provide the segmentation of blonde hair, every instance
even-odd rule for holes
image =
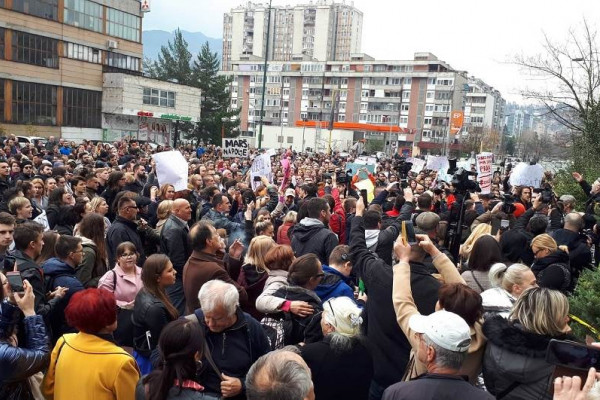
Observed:
[[[462,246],[461,244],[459,255],[465,258],[468,258],[471,252],[476,241],[482,236],[491,234],[491,224],[482,223],[473,229],[471,233]]]
[[[16,197],[12,199],[11,199],[8,205],[8,210],[9,208],[10,213],[16,216],[17,215],[17,211],[29,204],[31,204],[30,200],[25,197],[19,196]]]
[[[297,212],[295,211],[289,211],[285,216],[283,220],[283,224],[284,223],[290,222],[295,223],[297,219]]]
[[[272,246],[273,247],[276,243],[270,236],[261,235],[253,238],[250,243],[244,261],[245,264],[251,264],[256,267],[258,272],[270,272],[265,262],[265,256]]]
[[[163,220],[169,217],[172,211],[173,204],[173,200],[164,200],[159,203],[159,204],[157,208],[157,217],[159,220]]]
[[[90,205],[92,212],[96,212],[97,208],[103,203],[101,202],[106,202],[106,201],[103,197],[97,196],[90,200]]]
[[[130,184],[134,182],[135,182],[135,175],[131,172],[126,172],[124,175],[125,181],[126,179],[126,184]]]
[[[550,235],[546,234],[540,234],[532,239],[531,244],[531,248],[535,247],[539,249],[546,249],[552,252],[556,252],[558,248],[559,249],[567,253],[568,253],[568,247],[563,245],[558,246],[556,242]]]
[[[512,311],[509,316],[510,320],[519,322],[527,331],[542,335],[556,337],[564,334],[569,310],[569,303],[567,297],[559,291],[546,288],[532,287],[523,292],[516,302]]]
[[[531,270],[529,267],[525,265],[516,263],[508,266],[502,263],[496,263],[490,268],[489,275],[489,279],[493,287],[500,287],[510,293],[512,293],[513,285],[519,285],[523,284],[523,274]]]
[[[41,185],[42,189],[42,193],[39,195],[44,197],[46,188],[44,181],[40,178],[35,178],[30,181],[33,186],[34,186],[37,184]]]

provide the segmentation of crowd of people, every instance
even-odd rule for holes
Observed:
[[[579,173],[572,174],[589,200],[577,205],[573,194],[551,195],[552,176],[546,175],[545,188],[509,185],[510,168],[494,172],[489,194],[464,190],[459,180],[444,182],[436,170],[413,171],[397,157],[379,160],[372,174],[365,168],[347,170],[356,154],[301,154],[285,149],[272,152],[270,174],[254,178],[251,173],[252,160],[262,153],[252,149],[247,159],[223,158],[218,146],[179,147],[189,166],[187,189],[176,191],[173,184],[159,181],[152,154],[170,149],[124,140],[112,144],[55,140],[20,147],[11,135],[0,146],[0,391],[0,399],[221,399],[385,399],[583,399],[593,395],[596,372],[592,369],[583,388],[580,378],[556,377],[555,366],[545,359],[550,340],[576,340],[569,326],[569,302],[583,270],[597,268],[597,227],[595,217],[600,200],[600,178],[590,185]]]

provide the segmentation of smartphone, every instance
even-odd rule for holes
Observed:
[[[497,218],[493,217],[491,223],[491,235],[494,236],[497,234],[501,227],[501,220]]]
[[[13,292],[19,293],[23,293],[24,291],[24,287],[22,278],[20,272],[16,271],[10,271],[5,274]]]
[[[500,222],[500,227],[501,231],[505,231],[509,229],[509,220],[505,219],[502,219]]]
[[[591,367],[598,369],[600,368],[600,348],[593,347],[570,341],[563,341],[554,339],[549,342],[546,354],[546,361],[550,364],[556,365],[572,369],[579,369],[587,372]]]
[[[365,207],[368,207],[369,202],[368,204],[367,194],[367,190],[362,189],[361,191],[360,189],[360,194],[363,200]]]
[[[402,224],[402,236],[406,242],[410,245],[415,245],[417,242],[414,227],[412,221],[403,221]]]

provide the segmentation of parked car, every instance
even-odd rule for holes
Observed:
[[[45,144],[48,140],[47,138],[32,136],[16,136],[17,141],[19,145],[21,148],[29,144],[34,144],[34,141],[37,140],[42,144]]]

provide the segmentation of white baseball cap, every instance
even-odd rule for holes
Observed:
[[[287,189],[285,193],[285,197],[291,196],[295,197],[296,193],[295,194],[295,190],[290,188],[291,189]]]
[[[450,351],[461,352],[466,352],[471,344],[470,328],[463,318],[454,313],[443,310],[440,310],[427,316],[416,314],[409,319],[409,325],[411,329],[418,333],[426,334],[429,339],[439,346]]]

